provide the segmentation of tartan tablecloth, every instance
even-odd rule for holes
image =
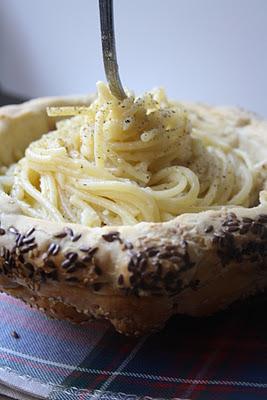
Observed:
[[[267,341],[266,304],[248,307],[201,320],[180,316],[173,318],[161,332],[138,339],[124,337],[115,332],[107,323],[98,321],[82,327],[59,321],[49,320],[45,315],[6,295],[0,294],[0,393],[2,384],[16,391],[54,400],[76,399],[85,400],[89,399],[110,400],[163,399],[238,400],[248,400],[267,399]]]

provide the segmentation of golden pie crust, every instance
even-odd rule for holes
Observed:
[[[38,308],[53,317],[83,323],[93,318],[108,319],[119,332],[129,335],[140,335],[161,328],[171,315],[179,313],[195,316],[209,315],[227,307],[235,301],[265,290],[267,282],[267,168],[266,164],[266,178],[260,194],[261,202],[256,208],[235,207],[230,210],[224,207],[217,211],[208,211],[195,214],[184,214],[168,222],[160,223],[142,223],[132,226],[89,228],[81,225],[40,220],[22,215],[18,206],[4,194],[0,194],[0,289]],[[0,107],[0,165],[9,165],[21,157],[29,143],[54,128],[55,120],[47,117],[46,106],[90,104],[94,96],[59,98],[43,98],[17,105]],[[263,162],[267,159],[267,123],[254,115],[238,109],[222,107],[211,107],[198,104],[184,104],[192,115],[208,119],[218,116],[239,133],[239,147],[248,153],[253,162]],[[261,151],[254,152],[253,143],[256,139],[261,145]]]

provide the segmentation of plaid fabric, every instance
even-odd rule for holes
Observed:
[[[95,322],[83,327],[73,326],[64,322],[49,320],[41,313],[28,307],[21,302],[3,294],[0,297],[0,383],[33,395],[54,400],[76,399],[83,400],[91,399],[108,400],[164,399],[237,400],[255,400],[267,398],[267,326],[265,319],[266,304],[259,307],[246,307],[243,311],[223,313],[212,318],[201,320],[185,317],[174,317],[163,331],[140,339],[126,338],[116,333],[107,323]],[[21,338],[14,338],[11,334],[15,330]]]

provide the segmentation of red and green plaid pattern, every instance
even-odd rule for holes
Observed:
[[[119,335],[106,323],[96,322],[81,327],[58,321],[49,320],[43,314],[8,296],[1,294],[0,299],[0,384],[5,384],[40,397],[57,400],[74,399],[85,400],[89,399],[110,400],[163,399],[220,400],[260,400],[267,399],[267,325],[265,316],[266,304],[250,306],[203,320],[180,316],[173,318],[161,332],[140,339],[128,338]],[[20,338],[14,338],[13,331],[17,332]]]

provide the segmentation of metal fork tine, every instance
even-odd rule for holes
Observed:
[[[116,52],[115,41],[114,25],[113,16],[113,0],[99,0],[100,19],[101,31],[102,48],[104,65],[106,77],[112,94],[121,101],[127,97],[121,83],[119,75]]]

